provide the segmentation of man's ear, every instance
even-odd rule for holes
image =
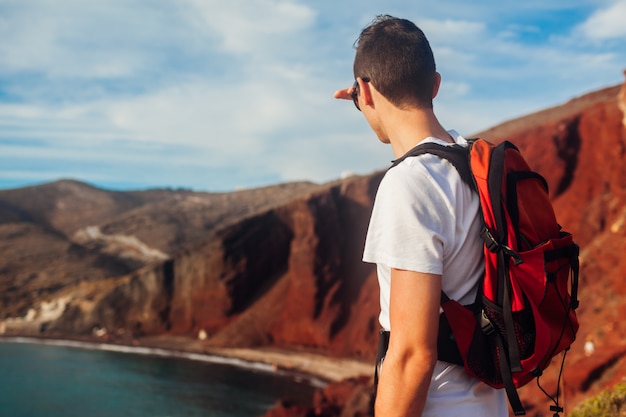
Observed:
[[[372,89],[374,88],[371,84],[371,82],[367,82],[363,81],[359,76],[357,79],[361,96],[362,103],[366,106],[373,106],[373,98]]]
[[[440,73],[436,72],[435,71],[434,88],[433,86],[432,99],[433,99],[437,96],[441,83],[441,77]]]

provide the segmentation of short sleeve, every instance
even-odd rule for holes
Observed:
[[[408,159],[387,172],[380,184],[376,197],[366,239],[363,261],[381,264],[394,268],[441,275],[443,271],[444,249],[449,228],[453,221],[450,208],[435,181],[424,165],[428,158],[438,158],[432,155],[425,155]]]

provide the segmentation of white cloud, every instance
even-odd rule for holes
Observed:
[[[221,85],[198,83],[184,84],[127,100],[108,102],[103,110],[113,125],[123,131],[132,139],[162,143],[191,145],[201,148],[213,149],[220,155],[232,147],[239,150],[246,149],[251,152],[260,150],[267,135],[288,124],[294,118],[289,99],[274,81],[248,80],[244,83]]]
[[[579,27],[580,31],[592,40],[607,40],[611,39],[622,38],[626,36],[626,0],[616,0],[607,7],[596,11]]]
[[[226,2],[222,0],[188,0],[202,18],[202,24],[218,35],[223,50],[230,53],[256,55],[268,52],[268,49],[276,50],[279,45],[290,37],[309,28],[315,19],[315,12],[310,7],[288,0],[233,0]]]
[[[442,78],[442,83],[440,88],[440,92],[437,99],[443,99],[447,101],[452,101],[466,98],[471,92],[471,85],[464,82],[460,82],[448,81]]]
[[[470,44],[478,38],[484,37],[485,31],[485,24],[481,22],[447,19],[442,20],[428,19],[420,19],[416,23],[425,33],[428,38],[432,40],[436,39],[438,43],[453,43],[457,44],[460,42],[466,44]]]
[[[168,13],[162,13],[159,9],[147,7],[138,8],[137,2],[95,2],[34,0],[26,2],[12,2],[4,5],[4,16],[0,29],[0,36],[4,40],[0,45],[0,54],[3,58],[3,71],[31,71],[40,72],[52,77],[103,78],[125,77],[156,62],[150,62],[149,44],[155,41],[167,46],[174,33],[163,31],[167,21]]]

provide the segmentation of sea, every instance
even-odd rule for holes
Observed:
[[[158,349],[105,345],[97,345],[66,341],[48,341],[44,343],[35,339],[0,339],[0,417],[193,417],[197,416],[216,417],[260,417],[280,399],[287,399],[295,404],[310,404],[315,389],[324,383],[301,375],[278,372],[268,365],[206,355],[179,353]]]

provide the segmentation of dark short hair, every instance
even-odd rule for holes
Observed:
[[[355,43],[356,53],[353,69],[355,77],[368,78],[377,90],[392,103],[398,107],[414,106],[422,108],[432,108],[432,95],[434,87],[436,70],[434,58],[429,42],[423,32],[411,21],[382,14],[363,30]]]

